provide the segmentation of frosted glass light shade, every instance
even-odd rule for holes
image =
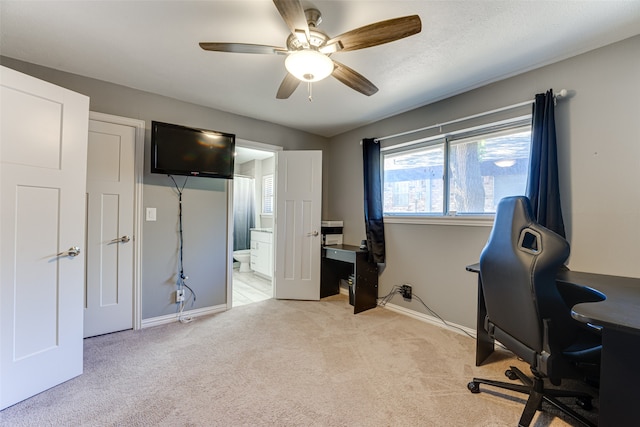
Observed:
[[[328,56],[313,50],[301,50],[289,54],[285,60],[285,66],[289,73],[302,81],[309,82],[315,82],[323,79],[329,76],[333,71],[334,67],[333,62]]]

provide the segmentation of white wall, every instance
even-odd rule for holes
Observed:
[[[533,99],[534,95],[552,88],[557,91],[564,88],[570,91],[571,97],[558,103],[556,113],[562,203],[568,238],[572,247],[569,267],[573,270],[636,277],[640,276],[640,88],[640,35],[576,57],[513,77],[401,114],[332,138],[325,161],[329,164],[329,204],[326,218],[344,220],[345,243],[358,244],[364,237],[362,190],[362,154],[360,140],[366,137],[380,137],[451,120]],[[384,295],[395,285],[411,283],[414,292],[446,320],[470,327],[475,327],[476,277],[464,271],[465,265],[476,262],[491,228],[449,225],[386,224],[387,264],[380,278],[379,294]],[[426,313],[416,300],[406,303],[398,296],[391,302]]]

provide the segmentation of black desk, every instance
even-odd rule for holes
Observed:
[[[607,298],[602,302],[576,304],[572,310],[572,317],[582,322],[602,326],[602,351],[599,398],[600,403],[599,426],[625,426],[638,425],[639,414],[637,406],[640,401],[640,278],[633,278],[577,272],[565,271],[560,273],[557,280],[558,284],[584,286],[595,289],[603,294]]]
[[[601,365],[599,425],[604,427],[637,425],[639,416],[637,406],[640,401],[640,278],[632,278],[571,271],[566,270],[558,274],[557,281],[558,287],[567,286],[586,287],[599,291],[606,298],[602,301],[576,304],[572,309],[572,317],[582,322],[602,326],[602,341],[603,345]],[[484,320],[486,309],[480,275],[478,275],[478,302],[476,356],[476,365],[480,366],[493,351],[494,342],[484,329]],[[467,271],[479,273],[479,264],[466,266]]]
[[[368,252],[356,246],[345,245],[322,246],[321,278],[321,298],[340,293],[340,279],[346,279],[353,274],[354,279],[353,286],[353,296],[354,314],[376,307],[378,292],[378,270],[377,263],[368,263]]]

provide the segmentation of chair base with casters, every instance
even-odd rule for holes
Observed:
[[[517,384],[486,379],[478,378],[474,378],[467,386],[472,393],[480,393],[480,383],[529,395],[525,408],[518,423],[518,427],[528,427],[530,424],[537,410],[541,410],[542,402],[545,401],[582,424],[591,427],[597,426],[580,414],[558,400],[558,398],[565,397],[572,397],[576,398],[576,403],[585,410],[592,410],[592,396],[584,392],[556,389],[545,388],[543,378],[535,376],[531,379],[519,369],[512,366],[504,373],[510,380],[520,380],[522,384]]]

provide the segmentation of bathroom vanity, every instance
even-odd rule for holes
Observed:
[[[251,268],[254,272],[266,278],[271,279],[273,274],[273,236],[272,229],[251,229]]]

